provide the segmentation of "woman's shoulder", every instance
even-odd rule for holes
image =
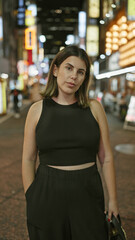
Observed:
[[[101,103],[96,99],[94,98],[90,98],[89,101],[90,107],[95,109],[95,110],[99,109],[98,110],[103,108]]]
[[[97,99],[93,98],[92,98],[90,99],[89,100],[90,108],[94,115],[95,115],[96,119],[99,119],[102,114],[104,114],[104,110],[102,105]]]
[[[30,112],[34,114],[37,112],[37,113],[40,112],[42,108],[43,100],[40,100],[38,101],[34,103],[33,102],[29,109],[29,113]]]
[[[27,119],[32,122],[37,122],[41,114],[42,110],[43,100],[40,100],[36,102],[31,105],[30,107],[27,115]]]

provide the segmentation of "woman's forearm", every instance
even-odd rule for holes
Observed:
[[[107,188],[108,193],[109,201],[117,201],[117,197],[116,182],[115,169],[113,160],[112,158],[110,159],[105,159],[104,163],[102,167],[102,170],[104,178]]]
[[[31,184],[33,181],[35,177],[35,161],[26,160],[28,161],[23,161],[22,166],[22,175],[24,190],[24,192],[26,192],[28,188]]]

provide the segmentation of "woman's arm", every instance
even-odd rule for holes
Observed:
[[[22,177],[24,189],[24,192],[26,192],[28,188],[34,180],[35,174],[37,154],[37,149],[35,137],[35,129],[38,121],[41,114],[42,108],[42,100],[38,102],[33,104],[30,108],[27,116],[25,125],[24,134],[23,152],[22,157]]]
[[[107,120],[104,110],[102,106],[98,101],[94,100],[92,100],[91,103],[91,109],[93,113],[99,124],[100,130],[100,141],[99,154],[98,154],[100,159],[99,159],[102,164],[102,169],[103,175],[107,188],[109,200],[108,205],[109,218],[111,219],[112,212],[116,217],[118,213],[117,193],[116,192],[116,180],[114,162],[113,155],[110,143],[109,132]]]

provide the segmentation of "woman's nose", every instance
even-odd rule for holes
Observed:
[[[73,71],[71,77],[72,79],[76,79],[77,77],[77,71]]]

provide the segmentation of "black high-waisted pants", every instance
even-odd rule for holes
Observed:
[[[78,170],[62,170],[54,168],[47,166],[39,165],[36,176],[33,182],[28,189],[26,193],[27,211],[27,223],[30,240],[107,240],[107,230],[105,221],[104,206],[104,197],[102,185],[100,176],[98,172],[96,164],[92,166],[84,169]]]

